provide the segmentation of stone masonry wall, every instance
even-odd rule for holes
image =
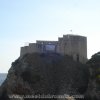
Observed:
[[[63,35],[63,36],[62,38],[58,38],[58,41],[38,41],[35,43],[30,43],[29,46],[21,47],[21,52],[20,56],[22,56],[27,53],[35,53],[33,52],[45,53],[46,51],[46,45],[55,45],[55,50],[54,52],[64,55],[67,55],[72,56],[75,61],[78,61],[84,63],[87,61],[87,38],[83,36],[75,35]]]

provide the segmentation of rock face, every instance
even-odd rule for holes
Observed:
[[[89,100],[100,100],[100,52],[97,53],[92,56],[92,57],[87,63],[88,66],[90,71],[90,75],[88,87],[86,95],[86,98]]]
[[[88,84],[89,74],[87,66],[84,63],[84,65],[78,62],[73,61],[73,60],[71,57],[67,56],[60,56],[62,55],[52,53],[44,54],[32,53],[34,54],[27,54],[21,58],[19,58],[14,62],[13,62],[11,67],[9,70],[7,77],[5,81],[2,85],[0,91],[0,100],[29,100],[31,99],[24,99],[26,98],[20,99],[14,99],[8,98],[12,95],[52,95],[63,95],[65,94],[70,96],[75,95],[84,95],[85,91],[86,92]],[[36,99],[32,98],[31,100],[40,100],[38,99],[40,98]],[[52,100],[59,100],[56,98],[52,98]],[[65,100],[63,99],[58,99],[61,100]],[[69,99],[64,99],[67,100]],[[70,99],[73,100],[75,99]],[[46,98],[45,100],[47,100]],[[49,100],[51,100],[50,98]]]

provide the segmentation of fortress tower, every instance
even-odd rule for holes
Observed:
[[[36,41],[36,43],[30,43],[29,46],[21,47],[20,57],[21,56],[22,56],[28,53],[32,53],[36,52],[41,53],[50,53],[48,52],[58,53],[62,55],[68,55],[72,57],[75,61],[80,61],[78,62],[85,63],[87,60],[87,38],[83,36],[76,35],[72,35],[71,34],[67,35],[63,35],[63,37],[58,38],[58,41]]]

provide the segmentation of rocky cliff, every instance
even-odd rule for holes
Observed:
[[[84,94],[85,94],[88,87],[89,73],[87,65],[84,64],[84,65],[78,62],[73,61],[73,60],[71,57],[67,56],[62,56],[58,54],[51,53],[47,54],[42,54],[34,53],[32,54],[27,54],[24,56],[20,58],[19,58],[14,62],[13,62],[11,67],[9,70],[7,77],[5,81],[2,85],[0,91],[0,100],[26,100],[30,100],[30,98],[24,98],[28,95],[33,96],[39,95],[37,96],[44,95],[65,95],[65,94],[72,97],[74,95],[79,96],[83,96],[84,98]],[[14,95],[16,95],[20,96],[16,99],[14,98],[16,97],[9,97]],[[61,100],[69,100],[66,96],[66,99],[58,99]],[[31,100],[39,100],[39,98],[37,99],[31,98]],[[52,100],[59,100],[56,98],[52,98]],[[77,97],[81,100],[82,97]],[[71,100],[75,100],[77,99],[72,98]],[[19,97],[24,96],[23,95],[25,96],[21,98]],[[44,99],[47,100],[47,99],[48,98]],[[42,100],[44,100],[43,98]],[[50,98],[49,100],[51,100]]]
[[[97,52],[99,53],[94,54],[91,59],[87,62],[87,66],[88,66],[90,72],[90,76],[89,80],[88,87],[86,94],[86,98],[89,100],[100,100],[100,52]]]

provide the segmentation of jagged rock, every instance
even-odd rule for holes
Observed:
[[[89,100],[100,100],[100,52],[97,53],[92,56],[92,57],[87,63],[88,66],[90,71],[90,75],[88,87],[86,94],[86,98]]]
[[[21,95],[49,95],[47,94],[54,95],[63,95],[65,94],[70,96],[75,95],[84,95],[85,91],[86,92],[88,84],[88,78],[89,74],[87,66],[78,62],[73,61],[73,60],[71,57],[67,56],[62,56],[58,54],[51,53],[47,54],[42,54],[34,53],[32,54],[27,54],[24,56],[20,58],[19,58],[14,62],[13,62],[11,67],[9,70],[7,77],[5,81],[2,85],[0,91],[0,100],[17,100],[15,99],[9,99],[9,95],[14,95],[12,94]],[[30,100],[30,99],[22,99],[25,100]],[[53,99],[52,97],[52,100],[56,100],[58,99]],[[36,99],[32,99],[31,100],[35,100]],[[19,100],[21,99],[16,99]],[[62,100],[64,99],[59,99]],[[38,98],[37,100],[39,100]],[[50,98],[49,100],[51,100]]]

